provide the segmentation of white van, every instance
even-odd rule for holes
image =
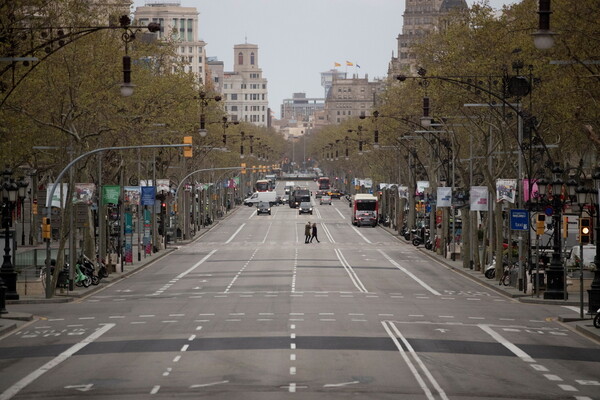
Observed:
[[[583,245],[583,267],[588,269],[593,262],[596,253],[596,245]],[[581,247],[578,245],[573,247],[569,256],[566,261],[567,268],[572,268],[579,267],[579,263],[581,254]]]
[[[294,182],[289,181],[285,183],[285,195],[288,196],[293,190],[294,186]]]
[[[268,191],[266,192],[255,192],[249,197],[244,200],[244,204],[248,206],[256,206],[260,202],[268,202],[272,206],[278,204],[277,193],[273,191]]]

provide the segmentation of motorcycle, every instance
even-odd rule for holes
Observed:
[[[414,229],[410,231],[413,233],[413,237],[412,244],[417,247],[418,246],[425,243],[427,249],[430,249],[432,246],[431,240],[429,239],[430,235],[428,230],[425,230],[425,232],[424,237],[421,236],[416,229]]]
[[[496,260],[494,257],[492,261],[489,265],[487,265],[484,272],[484,276],[489,279],[493,279],[495,278],[496,270]]]
[[[600,309],[598,309],[594,318],[593,323],[596,328],[600,329]]]

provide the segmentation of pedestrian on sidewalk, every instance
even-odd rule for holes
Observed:
[[[316,223],[313,223],[312,228],[312,236],[310,238],[310,243],[312,243],[313,239],[317,239],[316,240],[319,244],[320,242],[317,236],[317,228]]]
[[[305,226],[305,243],[309,243],[309,241],[311,237],[311,224],[309,220]]]

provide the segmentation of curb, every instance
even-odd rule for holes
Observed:
[[[9,325],[0,325],[0,336],[2,336],[6,334],[11,332],[17,328],[17,324],[16,323],[12,323]]]

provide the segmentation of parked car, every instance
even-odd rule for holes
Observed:
[[[264,214],[262,213],[271,215],[271,211],[270,204],[267,202],[259,202],[257,206],[257,215]]]
[[[322,196],[320,199],[320,205],[327,204],[331,205],[332,204],[332,200],[330,196]]]
[[[299,208],[299,215],[303,214],[304,213],[313,214],[312,210],[312,206],[310,202],[301,202]]]

